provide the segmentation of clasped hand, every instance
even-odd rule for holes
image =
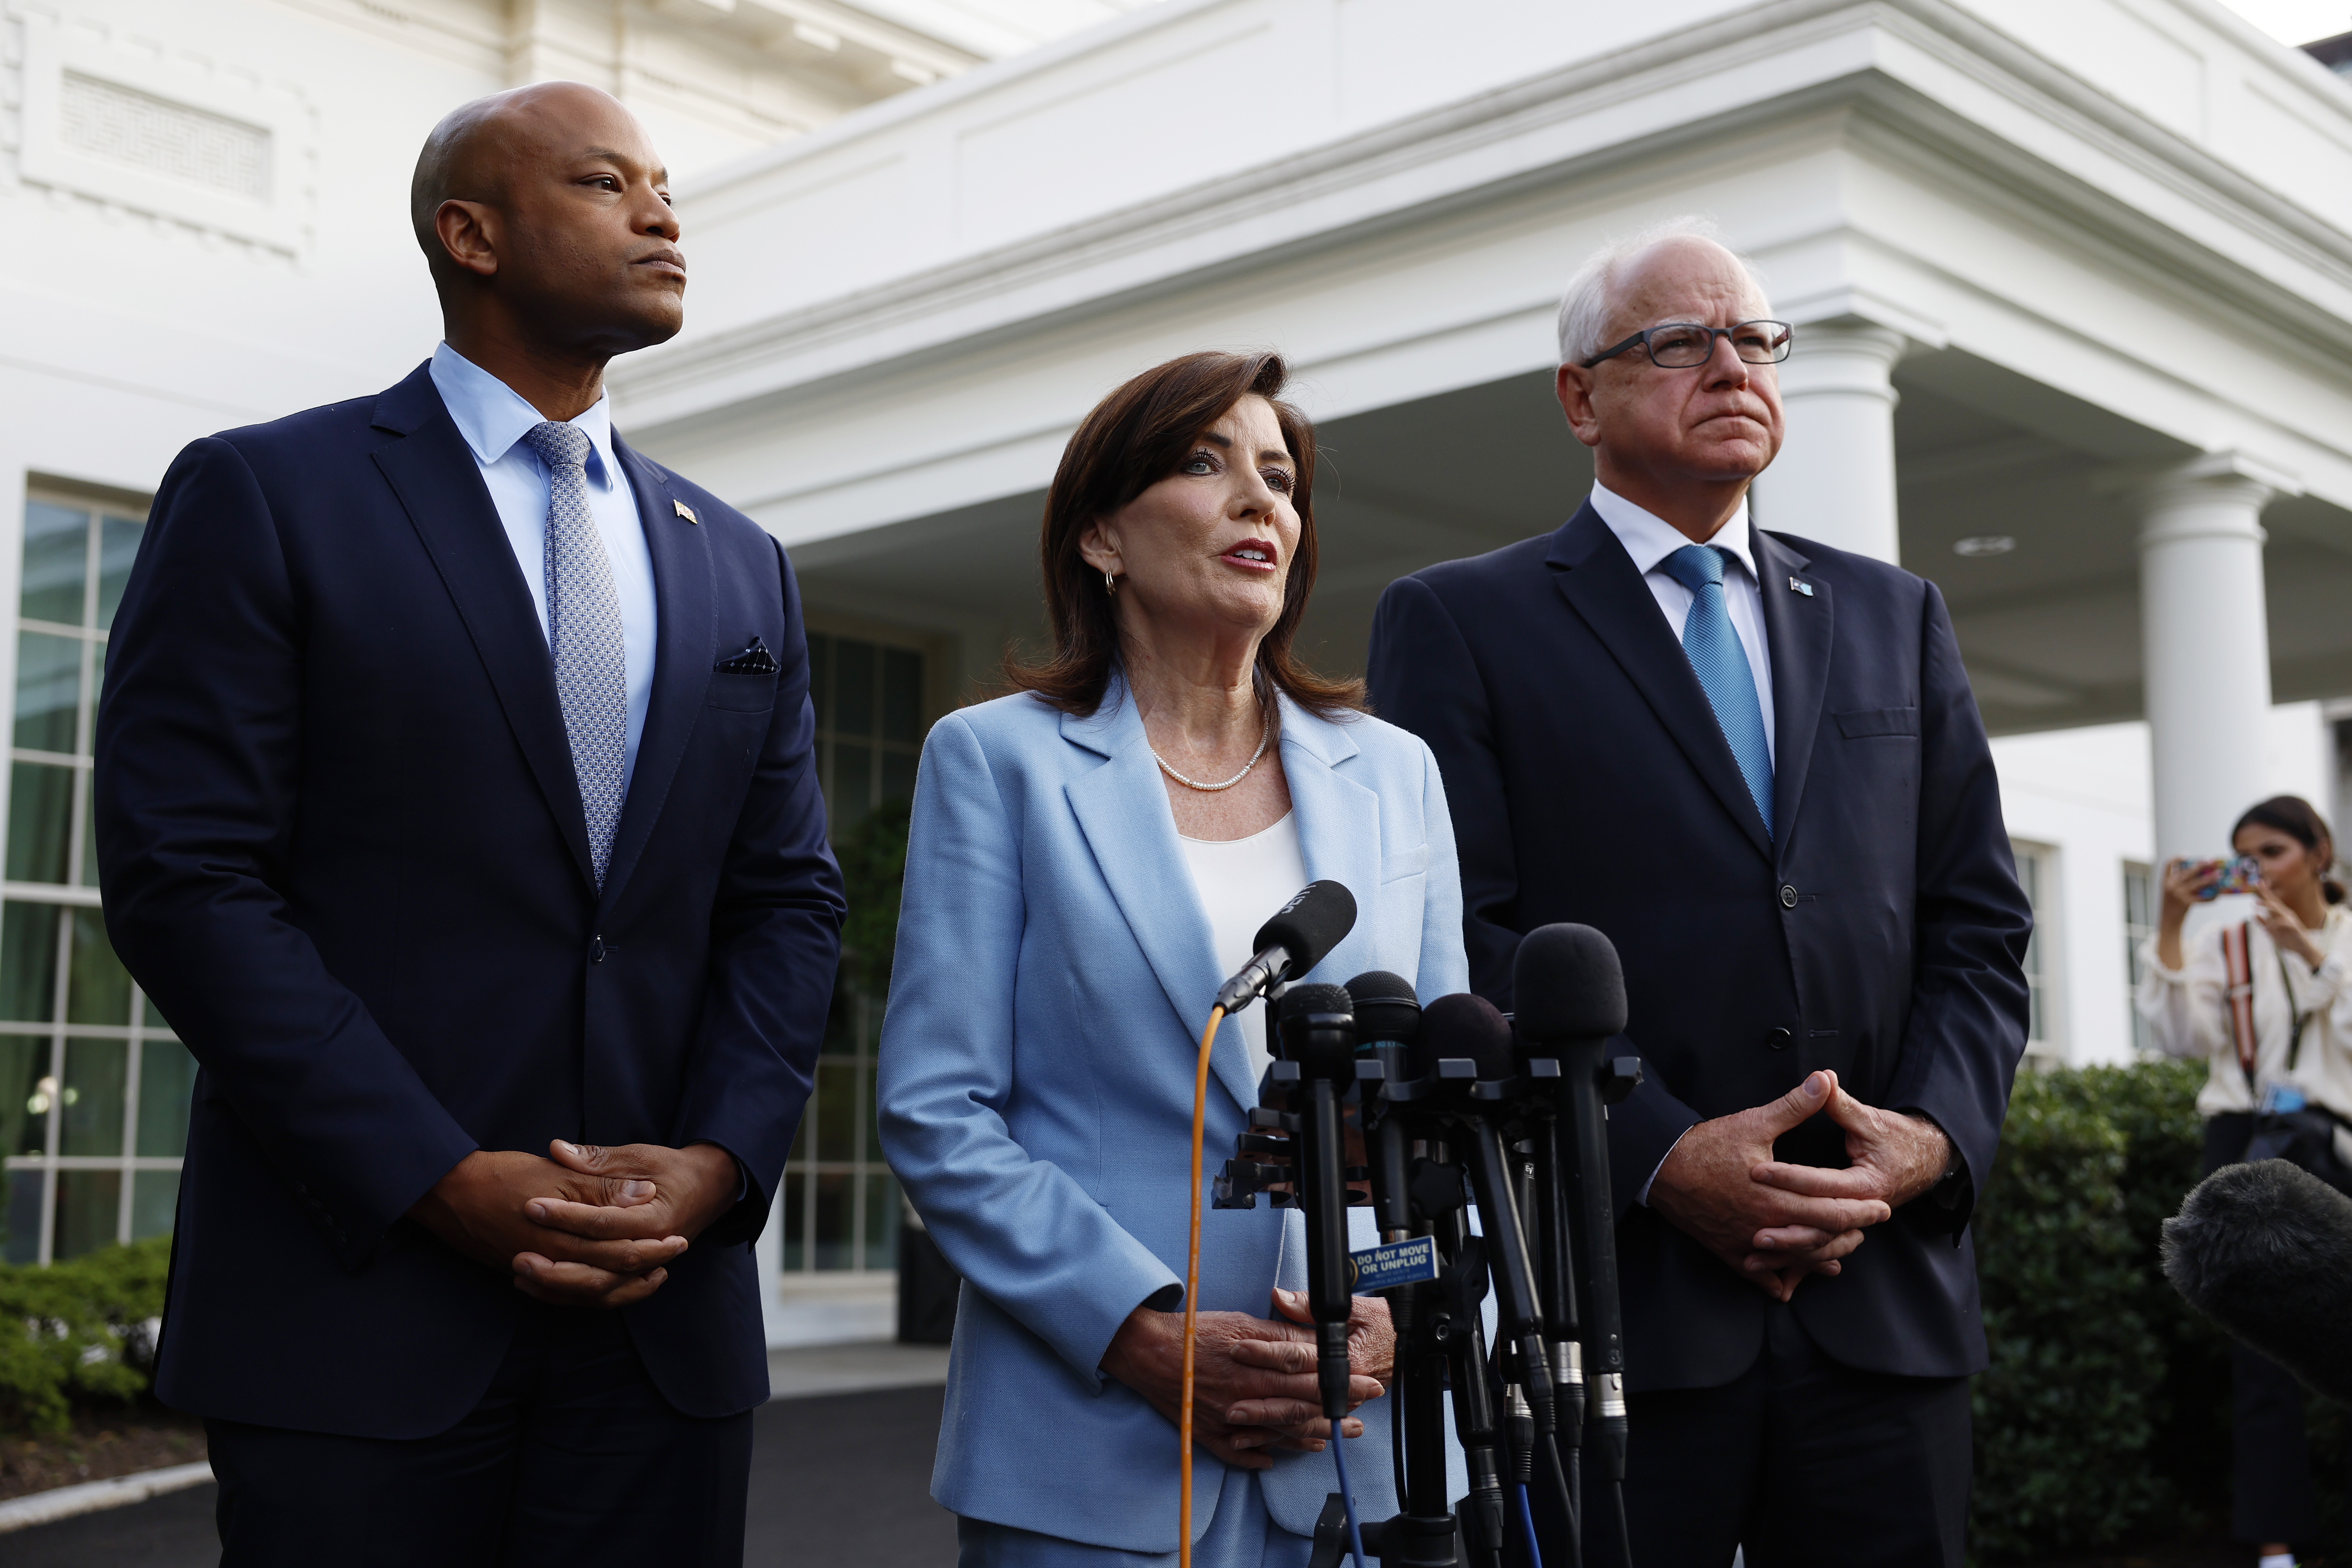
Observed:
[[[1686,1132],[1657,1171],[1648,1205],[1768,1294],[1785,1303],[1808,1274],[1836,1275],[1870,1227],[1935,1184],[1950,1155],[1949,1139],[1932,1121],[1865,1105],[1843,1090],[1833,1071],[1820,1070],[1769,1105],[1700,1123]],[[1786,1163],[1772,1157],[1774,1141],[1823,1110],[1844,1132],[1850,1167],[1838,1169]]]
[[[1239,1312],[1203,1312],[1196,1315],[1194,1440],[1223,1463],[1257,1470],[1271,1468],[1270,1447],[1320,1451],[1330,1436],[1330,1422],[1322,1415],[1311,1315],[1305,1293],[1276,1290],[1273,1302],[1282,1316],[1265,1320]],[[1180,1422],[1182,1314],[1139,1307],[1121,1326],[1102,1361],[1102,1371],[1139,1394],[1172,1424]],[[1349,1408],[1381,1395],[1393,1370],[1394,1333],[1385,1300],[1356,1296],[1351,1303]],[[1343,1436],[1361,1436],[1361,1421],[1342,1418]]]
[[[495,1268],[511,1271],[516,1288],[546,1304],[617,1308],[645,1300],[667,1279],[667,1266],[688,1248],[691,1239],[732,1205],[740,1176],[732,1155],[712,1144],[694,1144],[679,1150],[645,1143],[609,1148],[554,1141],[548,1158],[514,1151],[478,1151],[462,1160],[412,1207],[408,1214],[457,1252]]]

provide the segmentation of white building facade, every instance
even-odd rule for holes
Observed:
[[[2037,1053],[2058,1061],[2128,1058],[2127,941],[2161,856],[2218,852],[2237,811],[2282,787],[2337,805],[2332,701],[2352,677],[2352,86],[2206,0],[1664,0],[1640,8],[1547,0],[1175,0],[988,10],[971,0],[0,0],[1,199],[38,243],[0,271],[14,330],[0,346],[0,600],[19,605],[8,864],[0,923],[0,1133],[11,1141],[10,1252],[51,1256],[168,1221],[170,1096],[185,1093],[184,1055],[89,941],[97,893],[80,867],[90,694],[118,564],[170,456],[192,436],[388,384],[430,349],[436,315],[403,214],[413,150],[447,106],[509,82],[569,75],[621,90],[673,160],[694,279],[682,338],[614,366],[615,417],[637,445],[741,505],[792,551],[818,635],[822,763],[839,833],[906,790],[924,722],[984,685],[1006,640],[1036,635],[1035,525],[1055,458],[1086,408],[1136,370],[1198,346],[1281,348],[1326,441],[1322,575],[1301,648],[1331,669],[1360,669],[1372,603],[1396,574],[1557,527],[1591,476],[1550,400],[1551,314],[1565,275],[1604,237],[1673,214],[1706,213],[1759,267],[1799,341],[1784,373],[1791,437],[1756,497],[1760,522],[1903,563],[1948,597],[2037,905]],[[852,1334],[878,1327],[898,1204],[872,1145],[871,1019],[845,1007],[764,1253],[794,1304],[775,1332]]]

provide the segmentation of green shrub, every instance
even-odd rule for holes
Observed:
[[[2200,1523],[2226,1497],[2226,1348],[2218,1332],[2189,1311],[2161,1277],[2157,1256],[2160,1225],[2196,1182],[2202,1138],[2193,1101],[2204,1071],[2200,1064],[2153,1063],[2021,1075],[1974,1226],[1991,1365],[1973,1386],[1976,1471],[1970,1531],[1975,1551],[1992,1560],[2108,1545],[2155,1531]]]
[[[835,854],[843,873],[848,909],[843,930],[842,981],[878,1009],[887,997],[905,871],[911,812],[911,802],[898,798],[878,805],[835,844]]]
[[[75,1399],[133,1400],[147,1388],[153,1351],[152,1326],[162,1313],[170,1254],[169,1237],[101,1249],[79,1259],[45,1268],[0,1265],[0,1431],[62,1431]]]

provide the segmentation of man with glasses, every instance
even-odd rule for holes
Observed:
[[[1571,282],[1561,308],[1558,400],[1595,461],[1591,496],[1558,532],[1399,580],[1381,599],[1369,667],[1377,710],[1424,737],[1440,761],[1457,832],[1474,985],[1506,1008],[1518,937],[1554,921],[1593,924],[1619,948],[1644,1082],[1609,1121],[1633,1430],[1625,1492],[1632,1558],[1645,1568],[1723,1567],[1744,1544],[1748,1566],[1961,1563],[1969,1465],[1968,1376],[1987,1364],[1966,1222],[1993,1154],[2028,1020],[2021,962],[2032,917],[2015,879],[1987,743],[1938,591],[1900,569],[1804,540],[1803,496],[1777,497],[1773,532],[1751,525],[1746,496],[1783,438],[1776,365],[1802,345],[1771,313],[1749,268],[1695,223],[1678,223],[1604,249]],[[1603,1568],[1626,1561],[1612,1506],[1589,1479],[1584,1561]]]

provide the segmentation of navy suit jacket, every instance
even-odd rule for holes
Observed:
[[[769,1385],[751,1242],[762,1224],[806,1096],[835,974],[842,899],[814,767],[805,644],[794,578],[775,542],[739,512],[614,441],[646,527],[658,596],[658,647],[649,712],[601,897],[542,626],[478,468],[424,367],[387,392],[194,442],[168,471],[112,631],[96,750],[96,823],[108,927],[121,956],[199,1060],[157,1387],[170,1405],[237,1421],[357,1436],[413,1438],[447,1429],[478,1401],[502,1359],[521,1300],[506,1273],[461,1258],[404,1214],[472,1149],[545,1152],[549,1140],[719,1143],[739,1158],[751,1189],[624,1318],[652,1379],[681,1412],[715,1417],[760,1404]],[[713,670],[756,637],[782,668],[771,675]]]
[[[1989,748],[1940,595],[1931,584],[1877,561],[1759,530],[1754,536],[1775,698],[1777,837],[1768,833],[1678,639],[1621,543],[1589,504],[1554,534],[1425,570],[1390,585],[1374,618],[1369,677],[1378,711],[1424,738],[1439,760],[1458,834],[1472,984],[1506,1009],[1519,936],[1549,921],[1587,922],[1611,936],[1622,957],[1643,1085],[1611,1115],[1611,1160],[1632,1389],[1716,1387],[1741,1374],[1760,1350],[1767,1297],[1633,1199],[1688,1126],[1769,1101],[1822,1067],[1869,1104],[1926,1111],[1949,1134],[1974,1184],[1989,1171],[2028,1025],[2022,961],[2032,914],[2015,877]],[[1922,1198],[1871,1231],[1838,1277],[1806,1279],[1792,1305],[1817,1343],[1862,1371],[1947,1377],[1981,1370],[1987,1358],[1966,1226],[1971,1187],[1955,1205]],[[1828,1167],[1846,1164],[1841,1133],[1820,1115],[1780,1142],[1780,1158]]]

